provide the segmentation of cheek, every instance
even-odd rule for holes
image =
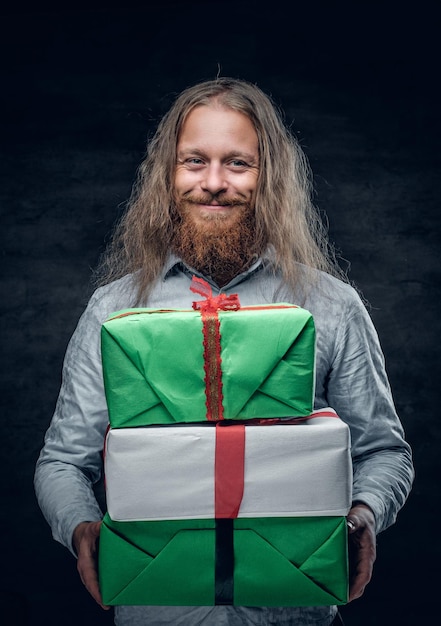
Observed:
[[[194,187],[196,183],[194,175],[187,171],[179,171],[179,170],[175,173],[174,184],[175,190],[177,194],[183,193]]]
[[[249,177],[247,181],[243,181],[243,185],[242,187],[243,191],[247,193],[249,196],[253,197],[256,195],[257,189],[257,176],[253,175]]]

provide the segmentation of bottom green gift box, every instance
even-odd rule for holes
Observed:
[[[101,528],[99,558],[100,587],[104,603],[108,605],[154,605],[201,606],[224,605],[249,606],[301,606],[339,605],[347,603],[348,585],[347,533],[346,519],[342,516],[284,517],[118,522],[114,521],[106,514]]]

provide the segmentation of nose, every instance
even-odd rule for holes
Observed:
[[[204,176],[201,182],[201,186],[204,191],[207,191],[214,195],[226,190],[228,186],[228,184],[225,178],[225,174],[224,169],[220,163],[211,163],[204,169]]]

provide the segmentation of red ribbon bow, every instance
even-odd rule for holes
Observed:
[[[221,293],[217,296],[213,296],[211,286],[204,280],[195,276],[193,276],[190,288],[191,291],[204,297],[206,299],[202,301],[195,301],[192,305],[194,310],[199,310],[205,312],[215,312],[219,310],[238,310],[240,307],[240,301],[237,293],[229,295]]]

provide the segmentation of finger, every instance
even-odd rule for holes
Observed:
[[[80,577],[83,583],[87,590],[93,598],[102,608],[106,610],[110,608],[110,607],[103,604],[99,586],[98,577],[94,565],[88,564],[84,564],[79,568]]]
[[[350,546],[350,561],[351,577],[349,599],[351,601],[362,596],[367,585],[371,580],[375,558],[375,544],[372,544],[367,533],[363,533],[361,537],[357,535],[353,536]]]
[[[88,591],[97,603],[105,610],[111,608],[103,604],[99,586],[97,567],[96,549],[97,541],[99,537],[100,523],[91,523],[87,528],[86,532],[83,536],[81,543],[81,547],[77,562],[77,567],[81,580]]]
[[[349,601],[361,597],[371,579],[373,566],[373,561],[368,558],[360,558],[354,567],[353,573],[352,571],[349,597]]]
[[[360,560],[353,566],[354,570],[351,574],[351,579],[349,593],[349,601],[351,601],[362,596],[365,590],[365,589],[371,578],[372,569],[372,565],[364,560]]]
[[[361,581],[359,582],[356,580],[351,584],[349,593],[349,597],[348,602],[351,602],[356,599],[360,598],[363,594],[365,590],[366,585],[364,585]]]
[[[100,591],[99,586],[97,582],[89,582],[89,583],[85,585],[87,590],[99,606],[104,610],[109,610],[110,606],[105,605],[102,600],[102,597]]]

